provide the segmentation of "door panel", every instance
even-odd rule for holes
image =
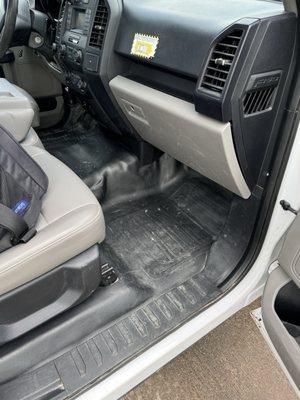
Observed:
[[[297,216],[286,236],[278,260],[280,266],[271,272],[266,285],[263,297],[262,308],[263,321],[270,338],[296,385],[300,390],[300,318],[299,314],[300,302],[300,216]]]
[[[287,321],[282,320],[277,311],[276,304],[280,291],[292,280],[281,267],[274,269],[270,275],[264,292],[262,306],[262,315],[264,324],[270,338],[274,346],[295,383],[298,388],[300,388],[300,347],[296,338],[287,330]],[[300,296],[299,298],[299,304],[300,302]]]
[[[279,264],[294,281],[300,288],[300,216],[297,216],[288,233],[285,240],[283,247],[279,256]]]

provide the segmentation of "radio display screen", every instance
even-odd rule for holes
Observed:
[[[86,12],[85,10],[77,9],[73,9],[72,22],[71,30],[78,30],[83,31],[85,23]]]

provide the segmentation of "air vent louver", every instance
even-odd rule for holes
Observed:
[[[89,42],[89,46],[94,47],[101,49],[102,49],[108,20],[109,12],[108,14],[108,9],[106,5],[104,0],[99,0],[99,1],[96,13],[94,20],[90,38]]]
[[[201,87],[218,93],[222,94],[224,88],[240,44],[243,31],[241,30],[234,30],[215,45],[202,80]]]
[[[276,87],[272,87],[264,88],[248,92],[245,96],[243,102],[244,115],[249,115],[260,112],[268,110],[272,108],[273,102],[275,95],[276,91]]]

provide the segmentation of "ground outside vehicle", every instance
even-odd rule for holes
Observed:
[[[117,399],[242,308],[262,296],[261,316],[266,334],[273,345],[296,388],[300,387],[300,321],[299,208],[300,135],[299,124],[299,1],[247,0],[173,0],[56,0],[0,1],[1,22],[0,53],[0,124],[10,131],[22,147],[48,175],[49,185],[37,226],[37,234],[27,243],[17,245],[0,254],[0,399]]]

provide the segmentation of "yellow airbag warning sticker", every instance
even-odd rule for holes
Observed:
[[[155,36],[148,35],[136,33],[134,37],[133,46],[132,44],[131,54],[140,57],[147,59],[151,59],[154,58],[157,48],[159,41],[159,37]]]

